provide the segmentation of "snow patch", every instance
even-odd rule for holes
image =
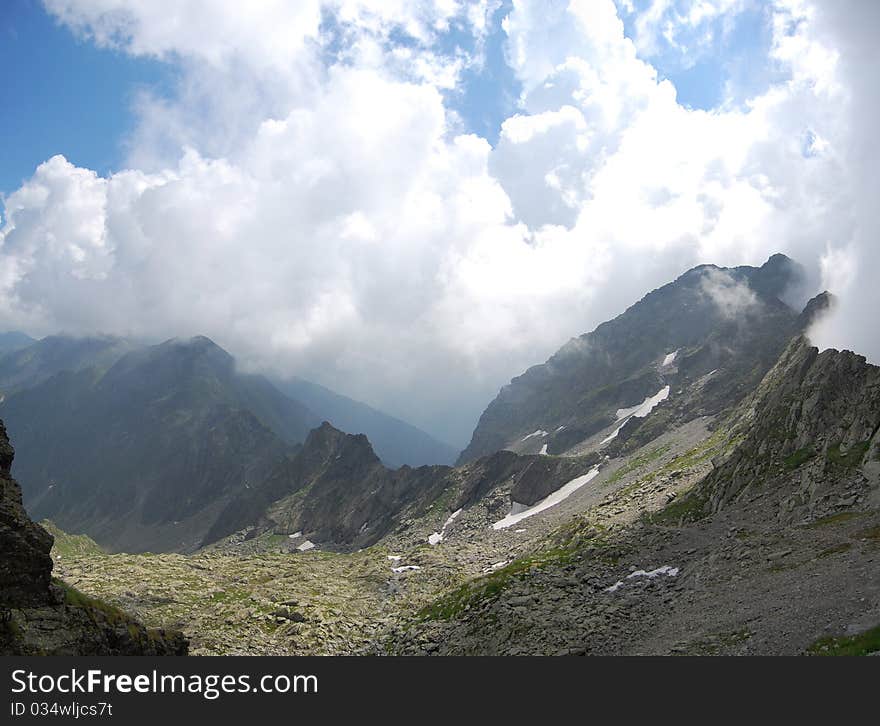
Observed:
[[[393,562],[399,562],[402,558],[402,556],[394,555],[391,555],[387,556],[387,559]]]
[[[601,444],[606,444],[615,438],[630,418],[644,418],[660,403],[669,397],[670,390],[670,386],[668,385],[661,389],[653,396],[647,397],[642,403],[630,408],[622,409],[618,409],[616,413],[617,421],[622,423],[608,436],[602,440]]]
[[[481,573],[485,574],[496,571],[500,569],[509,564],[510,560],[504,560],[506,561],[501,561],[493,564],[488,567],[483,569]]]
[[[554,492],[532,506],[523,508],[521,504],[515,503],[507,516],[491,525],[494,530],[505,529],[525,519],[554,506],[565,500],[572,494],[597,476],[599,472],[599,467],[594,467],[589,472],[570,481]]]
[[[665,367],[672,364],[676,360],[678,349],[668,354],[664,357],[664,359],[661,367]]]
[[[632,572],[626,576],[627,580],[639,577],[645,577],[652,579],[662,575],[673,577],[677,576],[680,572],[680,568],[667,565],[665,565],[650,571],[638,570]],[[625,584],[623,580],[619,580],[609,587],[604,589],[604,592],[613,593]]]
[[[548,444],[544,444],[541,449],[539,453],[541,455],[548,455]]]
[[[298,531],[298,532],[288,535],[290,539],[294,539],[298,538],[302,536],[302,531]]]
[[[442,527],[440,532],[433,532],[428,538],[429,545],[436,545],[443,540],[447,529],[461,513],[462,509],[460,508],[451,514]]]
[[[627,579],[631,579],[637,577],[647,577],[652,579],[660,575],[666,575],[672,577],[679,575],[679,568],[665,565],[650,571],[641,570],[637,570],[627,575]]]
[[[527,435],[520,440],[523,442],[531,438],[536,437],[544,437],[548,435],[549,432],[539,429]]]
[[[407,565],[405,566],[401,566],[392,568],[392,572],[396,573],[400,573],[408,571],[418,571],[422,567],[413,565]]]
[[[299,545],[296,549],[303,552],[310,550],[315,548],[315,544],[308,540]]]

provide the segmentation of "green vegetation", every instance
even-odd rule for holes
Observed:
[[[870,441],[866,441],[855,444],[845,451],[842,450],[840,443],[835,444],[827,449],[826,453],[826,457],[829,462],[847,468],[853,468],[858,467],[868,450],[870,445]]]
[[[67,605],[86,610],[92,619],[96,621],[96,613],[100,613],[108,623],[114,625],[131,621],[124,611],[99,599],[86,595],[58,578],[52,577],[53,583],[62,590]]]
[[[805,447],[794,452],[783,461],[783,468],[788,471],[792,471],[800,467],[800,466],[816,456],[816,453],[813,447]]]
[[[860,539],[876,541],[880,541],[880,525],[867,528],[858,532],[856,536]]]
[[[52,535],[54,539],[52,550],[53,555],[59,555],[63,558],[83,555],[98,556],[106,554],[95,541],[86,535],[71,535],[62,530],[50,520],[43,520],[39,524]]]
[[[422,620],[449,620],[474,607],[495,597],[509,587],[512,580],[534,569],[540,569],[552,564],[565,564],[570,561],[574,550],[563,548],[555,550],[549,550],[532,556],[520,558],[493,572],[465,583],[459,587],[443,595],[419,611],[417,617]]]
[[[521,557],[495,571],[469,581],[447,592],[420,610],[416,616],[421,620],[450,620],[468,610],[494,599],[510,586],[512,582],[535,571],[549,567],[561,567],[585,555],[611,563],[617,563],[619,550],[607,543],[605,527],[582,518],[578,518],[559,527],[547,537],[545,547],[527,556]]]
[[[818,519],[805,526],[811,528],[816,528],[839,524],[863,516],[863,513],[857,512],[839,512],[839,513]]]
[[[846,542],[838,544],[826,549],[819,553],[818,558],[825,558],[840,553],[848,551],[852,548],[852,543]]]
[[[628,474],[640,470],[666,453],[672,447],[669,445],[655,447],[646,453],[634,458],[611,474],[607,480],[607,484],[611,485],[619,481]]]
[[[869,630],[853,636],[831,637],[822,638],[813,643],[806,651],[810,655],[833,656],[861,656],[880,651],[880,625]]]
[[[708,492],[695,489],[676,499],[662,509],[654,513],[646,513],[643,518],[646,523],[670,526],[680,526],[685,523],[695,522],[705,516],[705,509],[708,502]]]

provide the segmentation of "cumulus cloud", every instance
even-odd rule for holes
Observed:
[[[853,310],[870,303],[864,279],[876,269],[876,210],[870,200],[872,162],[859,160],[880,110],[873,101],[877,54],[864,27],[847,16],[798,1],[773,3],[773,62],[786,70],[784,79],[741,107],[698,112],[678,105],[674,85],[659,78],[642,41],[629,39],[612,0],[513,1],[503,21],[508,61],[522,88],[518,109],[503,123],[496,147],[466,131],[448,104],[465,68],[475,68],[499,3],[355,1],[267,2],[244,15],[238,2],[148,2],[136,0],[46,0],[47,10],[91,42],[176,63],[181,83],[172,98],[142,95],[126,168],[104,178],[54,156],[5,201],[0,244],[0,326],[37,333],[98,331],[158,338],[204,332],[254,368],[313,379],[401,415],[458,444],[464,444],[480,411],[505,381],[695,263],[760,264],[773,251],[787,252],[839,290],[842,305],[828,324],[841,344],[878,355],[876,335]],[[705,23],[737,10],[730,3],[703,3]]]

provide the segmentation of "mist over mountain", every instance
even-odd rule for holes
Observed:
[[[0,391],[7,394],[45,381],[55,375],[65,371],[78,371],[88,368],[106,369],[127,352],[137,347],[125,339],[109,336],[76,337],[56,334],[7,351],[0,351]]]
[[[24,333],[17,331],[10,331],[12,332],[0,333],[0,354],[17,350],[26,347],[36,341]]]
[[[425,437],[409,426],[312,384],[294,380],[285,394],[263,376],[240,373],[232,356],[204,336],[131,349],[107,364],[114,343],[51,341],[0,357],[14,386],[0,405],[18,451],[16,467],[29,513],[49,519],[56,572],[156,627],[181,626],[196,653],[379,654],[792,653],[871,652],[880,598],[872,575],[880,516],[878,369],[853,353],[812,349],[803,334],[834,311],[836,299],[826,291],[794,309],[803,270],[784,255],[773,255],[762,267],[694,267],[516,379],[489,405],[459,465],[389,466],[363,433],[346,433],[316,415],[327,409],[353,427],[371,426],[401,453],[424,452]],[[49,535],[25,520],[15,484],[0,529],[20,557],[0,557],[11,578],[43,592]],[[50,631],[79,635],[82,624],[52,610],[46,626],[7,646],[20,651],[48,641]],[[77,648],[129,651],[142,647],[138,638],[111,646],[100,628]],[[26,607],[56,608],[64,585]],[[154,646],[162,652],[186,647],[174,633]],[[60,364],[62,350],[71,350],[71,369]]]
[[[266,474],[293,444],[300,442],[317,419],[307,408],[279,394],[264,378],[237,374],[232,357],[206,338],[175,340],[125,354],[105,371],[95,367],[63,372],[5,398],[1,416],[15,429],[19,455],[15,473],[21,481],[27,506],[39,518],[48,517],[72,531],[86,532],[110,549],[186,549],[196,544],[226,497]]]
[[[332,422],[334,426],[348,433],[365,433],[379,456],[386,465],[394,467],[402,465],[417,466],[425,464],[452,464],[458,453],[452,446],[437,440],[420,429],[362,403],[335,393],[324,387],[298,378],[276,380],[275,384],[282,392],[304,404],[319,415],[321,419]]]
[[[616,423],[630,431],[644,419],[637,407],[659,405],[671,414],[684,390],[700,380],[699,389],[688,393],[690,417],[714,413],[733,404],[753,388],[772,365],[791,337],[804,328],[797,311],[781,300],[804,280],[802,268],[784,255],[775,254],[761,267],[720,268],[709,264],[696,267],[648,295],[614,319],[570,341],[543,365],[535,366],[510,382],[488,406],[460,460],[467,461],[499,448],[536,452],[544,446],[549,454],[563,452]]]

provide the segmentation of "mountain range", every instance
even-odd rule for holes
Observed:
[[[416,428],[352,400],[300,379],[286,384],[286,391],[302,393],[310,405],[283,393],[263,376],[239,374],[233,357],[204,336],[144,347],[113,337],[76,338],[56,335],[0,356],[0,413],[15,429],[19,456],[16,474],[23,486],[28,507],[40,517],[50,517],[74,531],[86,531],[111,549],[190,549],[197,546],[229,499],[266,476],[304,441],[309,431],[323,421],[315,409],[357,433],[364,431],[386,445],[378,450],[388,464],[452,461],[455,452]]]
[[[45,591],[50,540],[58,588],[66,579],[140,624],[163,629],[156,639],[162,652],[182,647],[173,630],[185,631],[194,654],[653,654],[866,653],[880,651],[880,587],[876,576],[880,522],[880,369],[850,351],[818,350],[809,343],[809,328],[836,303],[828,292],[791,307],[803,274],[796,262],[777,254],[760,267],[695,267],[510,382],[488,406],[457,465],[390,466],[364,433],[341,431],[339,422],[371,421],[377,412],[301,380],[283,384],[238,372],[231,356],[204,337],[130,349],[110,362],[95,342],[72,368],[58,368],[54,356],[15,351],[0,358],[9,391],[0,409],[15,442],[25,504],[53,535],[26,520],[16,486],[7,484],[4,526],[14,557],[0,561],[11,580]],[[20,652],[49,637],[28,627],[32,602],[9,606]],[[403,462],[407,448],[386,431],[388,447]],[[312,413],[337,406],[337,425]],[[396,422],[415,448],[425,441]]]

